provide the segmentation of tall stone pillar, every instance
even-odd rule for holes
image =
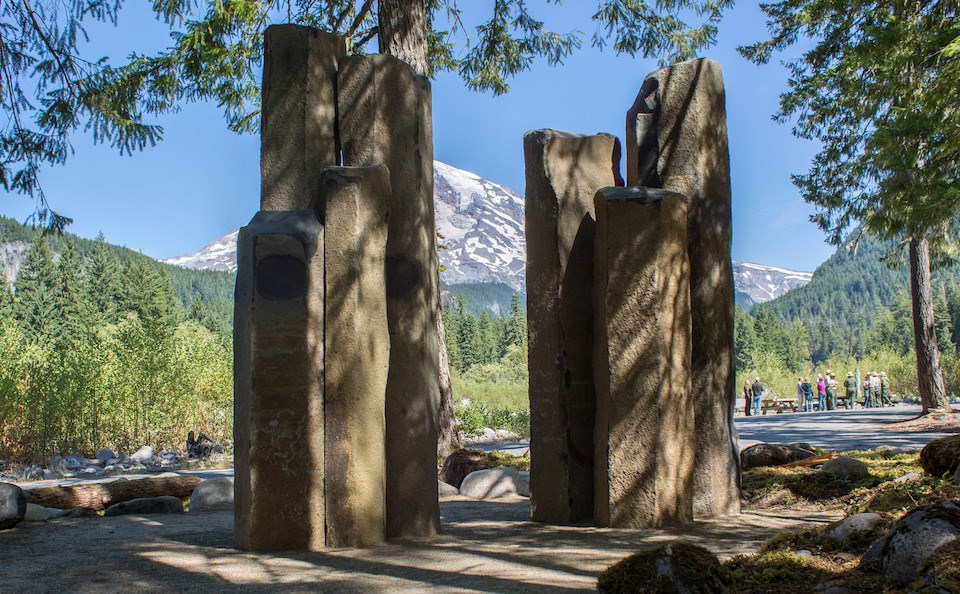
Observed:
[[[264,71],[262,89],[261,142],[261,210],[296,210],[313,208],[320,174],[323,167],[338,165],[339,146],[336,137],[336,81],[339,60],[347,54],[344,38],[308,27],[288,24],[267,27],[264,38]]]
[[[595,521],[599,526],[639,529],[691,522],[693,510],[694,418],[690,394],[691,332],[686,198],[673,192],[643,188],[605,188],[596,194],[596,212],[594,308],[595,331],[594,374],[596,389],[595,462]]]
[[[349,56],[340,62],[338,84],[338,119],[344,166],[386,165],[390,173],[390,212],[386,256],[387,311],[391,348],[386,394],[386,499],[388,536],[430,536],[439,531],[439,506],[436,485],[436,452],[438,429],[439,399],[437,324],[437,262],[433,194],[433,155],[430,81],[416,74],[409,65],[389,55]]]
[[[390,348],[387,320],[384,267],[390,182],[387,168],[379,166],[360,168],[326,168],[319,179],[320,199],[318,205],[326,232],[323,246],[325,301],[324,315],[325,449],[326,545],[333,547],[354,547],[375,545],[385,540],[385,428],[384,403]]]
[[[708,517],[739,512],[739,491],[740,473],[738,439],[732,417],[736,390],[733,351],[734,289],[731,256],[732,237],[730,180],[723,79],[719,63],[706,59],[683,62],[651,73],[646,79],[634,104],[627,114],[627,184],[663,188],[688,197],[688,250],[691,274],[692,352],[692,388],[697,440],[694,491],[694,516]]]
[[[239,232],[234,328],[235,407],[234,418],[235,460],[235,537],[238,548],[263,551],[295,549],[319,550],[325,543],[323,373],[324,284],[323,253],[324,230],[314,209],[283,212],[260,212]]]
[[[531,500],[533,521],[564,525],[591,518],[594,510],[593,462],[594,384],[592,369],[593,315],[591,292],[593,281],[594,198],[600,188],[619,184],[620,142],[612,135],[581,136],[549,130],[537,130],[523,136],[526,173],[525,224],[527,255],[529,397],[531,414]]]

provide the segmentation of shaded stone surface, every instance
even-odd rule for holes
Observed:
[[[816,455],[812,447],[804,447],[800,444],[772,444],[760,443],[744,449],[740,454],[741,465],[743,470],[749,470],[755,468],[777,466],[812,457]]]
[[[238,548],[253,550],[318,549],[324,546],[323,306],[323,227],[314,209],[284,212],[260,211],[238,235],[238,275],[235,295],[234,346],[235,537]]]
[[[692,521],[692,490],[695,435],[690,389],[691,331],[686,229],[687,225],[686,198],[673,192],[643,188],[604,188],[595,195],[596,223],[594,275],[594,313],[595,331],[594,372],[596,390],[595,469],[595,520],[598,525],[622,528],[649,528]]]
[[[692,389],[697,438],[693,512],[700,518],[739,512],[739,450],[732,416],[736,392],[733,351],[734,288],[731,257],[732,234],[730,181],[723,79],[719,63],[706,59],[678,63],[647,75],[636,101],[627,114],[626,167],[628,185],[659,187],[688,196],[688,250],[691,270],[692,358]]]
[[[655,593],[699,594],[724,594],[734,591],[732,575],[720,562],[716,555],[704,547],[681,541],[675,541],[650,547],[629,556],[601,572],[597,581],[597,591],[607,594],[620,594],[646,592]]]
[[[525,214],[525,235],[527,244],[528,344],[529,392],[531,415],[531,500],[533,521],[564,524],[590,518],[593,513],[593,430],[595,409],[592,364],[593,324],[592,302],[594,213],[594,196],[600,188],[623,184],[619,176],[620,142],[611,135],[582,136],[550,130],[536,130],[524,135],[524,152],[526,175]]]
[[[264,69],[262,89],[261,142],[261,210],[299,210],[312,208],[315,200],[319,176],[323,166],[337,165],[339,148],[336,138],[336,76],[339,60],[347,53],[343,38],[305,26],[285,24],[267,27],[264,38]]]
[[[0,530],[12,528],[24,519],[28,505],[26,497],[22,489],[16,485],[5,483],[0,483]]]
[[[433,163],[431,87],[427,78],[416,75],[409,65],[389,55],[349,56],[340,62],[338,85],[338,119],[344,166],[386,165],[390,173],[389,229],[386,250],[386,277],[387,311],[391,346],[385,405],[386,417],[386,482],[387,536],[430,536],[439,530],[438,494],[435,485],[439,403],[439,380],[437,330],[438,282],[433,193]]]
[[[948,473],[960,473],[960,434],[930,441],[920,452],[920,463],[926,473],[936,477],[940,477]]]
[[[182,500],[173,496],[158,496],[160,497],[140,498],[122,502],[109,506],[104,512],[104,517],[110,517],[124,515],[175,514],[180,514],[184,513],[183,504]]]
[[[390,348],[387,319],[384,266],[390,181],[389,171],[383,165],[370,167],[333,167],[325,169],[321,175],[319,208],[324,224],[324,279],[325,289],[324,374],[326,543],[330,547],[370,546],[385,541],[385,430],[384,403]]]

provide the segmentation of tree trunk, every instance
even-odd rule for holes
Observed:
[[[380,0],[378,11],[378,28],[379,52],[392,55],[410,64],[419,75],[427,75],[426,17],[423,0]]]
[[[456,431],[456,423],[445,333],[445,328],[442,315],[442,309],[438,303],[437,329],[439,341],[439,373],[440,407],[438,419],[438,435],[437,454],[439,459],[444,459],[452,453],[462,447]],[[438,293],[437,298],[439,303],[440,298]]]
[[[950,405],[945,392],[944,383],[939,361],[939,352],[937,338],[935,334],[930,265],[929,244],[926,235],[910,238],[909,247],[910,273],[915,345],[919,391],[924,414],[935,409],[950,411]]]
[[[66,487],[44,487],[24,490],[28,502],[47,507],[60,509],[87,508],[99,511],[104,510],[111,505],[125,501],[144,497],[173,496],[183,499],[190,496],[202,479],[195,476],[176,476],[137,479]]]

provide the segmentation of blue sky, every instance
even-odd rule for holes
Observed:
[[[189,105],[179,113],[156,121],[166,129],[161,144],[129,157],[78,134],[74,140],[75,152],[66,165],[47,169],[41,179],[54,209],[74,219],[71,232],[90,238],[102,231],[109,242],[128,246],[158,259],[193,251],[249,221],[259,204],[259,138],[231,134],[215,105]],[[584,48],[560,67],[550,68],[541,63],[511,81],[511,93],[500,97],[468,91],[454,73],[438,76],[433,85],[435,157],[439,160],[473,172],[523,193],[522,135],[530,129],[551,128],[579,133],[609,132],[623,138],[625,116],[646,74],[658,67],[654,60],[642,60],[588,47],[593,24],[589,19],[594,2],[569,0],[560,8],[546,5],[547,25],[559,31],[582,30],[587,38]],[[721,23],[718,44],[703,54],[722,63],[725,78],[732,176],[735,259],[811,271],[834,251],[808,217],[813,211],[802,200],[788,176],[806,171],[817,146],[794,138],[788,126],[771,121],[780,94],[786,87],[786,72],[778,62],[758,68],[736,54],[735,47],[761,39],[765,32],[764,19],[755,2],[740,3]],[[119,27],[90,27],[94,54],[116,56],[167,46],[165,27],[150,15],[148,3],[132,0],[120,13]],[[0,199],[0,213],[22,220],[34,207],[29,198],[8,194]],[[781,58],[798,58],[799,50]]]

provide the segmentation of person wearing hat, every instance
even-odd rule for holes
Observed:
[[[797,410],[801,411],[805,410],[805,393],[803,389],[803,378],[798,376],[796,391],[798,402]]]
[[[752,386],[753,396],[753,415],[757,416],[761,416],[761,401],[764,390],[763,386],[760,382],[760,378],[756,377]]]
[[[892,406],[892,402],[891,395],[889,387],[889,381],[885,372],[880,372],[880,388],[881,402],[883,406]]]
[[[882,407],[881,394],[881,383],[879,374],[877,372],[873,372],[870,377],[870,383],[872,402],[874,407]]]
[[[838,383],[834,373],[828,370],[825,378],[826,384],[827,410],[835,410],[837,407],[837,393]]]
[[[864,408],[871,408],[873,405],[871,400],[870,377],[872,372],[868,372],[864,377],[862,382],[863,404]]]
[[[852,371],[847,373],[847,377],[844,383],[845,391],[845,408],[853,408],[856,396],[857,389],[856,380]]]
[[[744,410],[746,416],[751,416],[752,406],[753,393],[751,385],[749,380],[745,380],[743,389],[744,403]]]

